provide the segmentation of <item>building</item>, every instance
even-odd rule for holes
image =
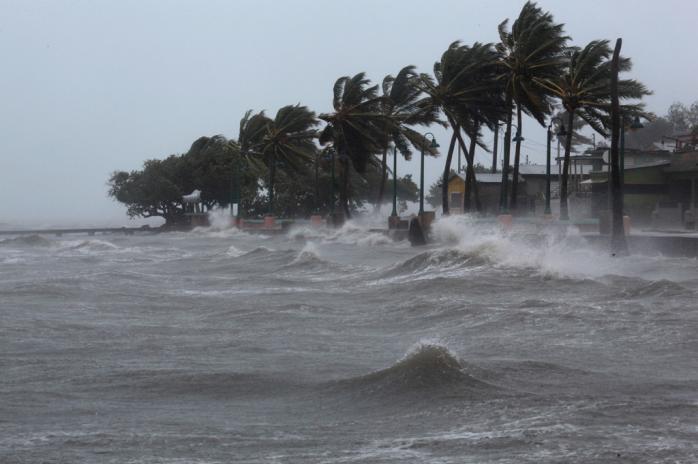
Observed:
[[[696,206],[698,195],[698,151],[682,151],[673,153],[666,152],[645,154],[645,163],[631,165],[626,162],[623,177],[624,211],[636,226],[664,229],[674,229],[695,228]],[[609,209],[609,187],[607,165],[603,170],[592,172],[590,181],[592,188],[592,216],[601,218]]]
[[[476,179],[478,187],[478,191],[482,207],[482,212],[496,215],[499,211],[502,177],[502,173],[476,173]],[[465,173],[453,173],[449,179],[448,186],[449,209],[452,213],[457,214],[463,213],[463,206],[465,187]],[[519,175],[519,201],[521,205],[526,204],[527,198],[524,185],[525,181],[523,177]],[[511,186],[513,175],[509,173],[509,192],[511,192]],[[474,211],[475,206],[473,201],[472,208]]]

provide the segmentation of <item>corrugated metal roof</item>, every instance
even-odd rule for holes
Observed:
[[[502,173],[476,173],[476,178],[478,183],[501,183],[502,177]],[[465,173],[457,173],[452,175],[449,179],[449,181],[453,179],[456,176],[465,181]],[[508,173],[509,180],[513,180],[513,173]],[[523,176],[519,175],[519,182],[524,182]]]

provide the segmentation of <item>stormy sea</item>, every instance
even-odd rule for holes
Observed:
[[[0,241],[0,463],[15,463],[444,463],[698,463],[698,261],[693,258],[669,258],[650,252],[617,259],[589,245],[577,233],[552,234],[534,243],[460,217],[438,221],[429,246],[416,249],[352,222],[337,230],[296,227],[287,234],[266,236],[213,226],[180,233],[79,236],[8,236]]]

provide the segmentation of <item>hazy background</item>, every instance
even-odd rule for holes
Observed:
[[[4,1],[0,1],[0,227],[10,225],[128,224],[124,207],[106,197],[106,181],[112,171],[138,169],[144,160],[185,152],[198,136],[218,134],[236,138],[239,120],[246,109],[275,111],[279,106],[300,102],[321,113],[331,108],[332,85],[338,77],[363,71],[375,82],[411,63],[430,73],[433,64],[453,40],[496,42],[496,25],[505,18],[515,18],[525,1],[270,1]],[[647,99],[648,109],[662,115],[674,100],[689,103],[698,99],[698,33],[696,29],[698,2],[686,0],[644,1],[539,1],[539,5],[552,12],[579,46],[593,39],[623,37],[623,54],[634,59],[634,75],[656,93]],[[522,159],[544,162],[545,131],[525,120]],[[427,162],[427,185],[433,183],[442,168],[442,158]],[[418,174],[417,159],[399,164],[397,171]],[[445,150],[449,138],[445,131],[433,129]],[[481,152],[477,159],[489,166],[491,156]]]

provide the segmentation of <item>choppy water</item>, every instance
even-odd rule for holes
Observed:
[[[656,257],[612,258],[588,248],[580,237],[549,237],[544,246],[522,243],[460,218],[437,224],[438,244],[417,250],[351,224],[338,231],[296,230],[284,237],[261,237],[228,230],[209,230],[148,236],[48,237],[11,238],[0,241],[0,463],[383,463],[698,462],[698,356],[697,260]]]

